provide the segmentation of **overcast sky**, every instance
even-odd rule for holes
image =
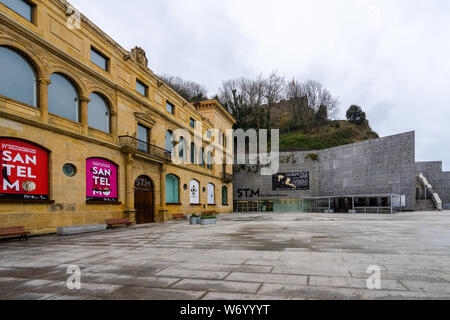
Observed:
[[[308,0],[188,0],[68,0],[78,9],[127,50],[137,45],[145,49],[150,61],[150,68],[157,74],[166,73],[204,84],[211,95],[216,94],[223,80],[242,76],[251,77],[276,70],[287,78],[302,81],[308,79],[320,80],[341,101],[340,117],[344,118],[345,112],[351,104],[358,104],[367,112],[372,128],[382,136],[416,130],[416,157],[418,161],[443,160],[445,169],[450,171],[450,135],[448,131],[450,120],[450,1],[446,0]]]

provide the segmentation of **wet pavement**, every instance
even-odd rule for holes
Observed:
[[[394,215],[282,214],[234,214],[220,217],[217,226],[191,226],[186,222],[173,222],[110,230],[104,232],[72,236],[48,236],[32,238],[28,241],[0,241],[0,299],[137,299],[150,300],[185,299],[189,300],[212,299],[450,299],[450,211],[439,213],[406,213]],[[77,266],[81,272],[81,290],[67,288],[69,266]],[[380,271],[381,287],[378,291],[367,289],[367,279],[372,275],[366,271],[370,266]]]

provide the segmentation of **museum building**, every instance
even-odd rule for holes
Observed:
[[[429,211],[450,209],[450,172],[442,171],[442,162],[415,162],[415,131],[400,134],[318,151],[290,152],[280,152],[279,157],[279,171],[272,176],[262,176],[260,165],[236,164],[234,170],[234,212],[271,212],[366,213],[394,213],[404,211]]]
[[[232,154],[231,140],[226,134],[236,121],[215,99],[194,104],[185,100],[150,70],[145,52],[139,46],[128,52],[84,16],[79,16],[79,27],[73,24],[77,14],[65,0],[0,0],[0,227],[23,226],[33,234],[54,233],[58,227],[80,225],[103,224],[106,219],[127,218],[138,224],[171,220],[173,214],[189,214],[210,211],[229,214],[233,209],[233,165],[217,164],[213,160]],[[184,136],[179,134],[181,128]]]

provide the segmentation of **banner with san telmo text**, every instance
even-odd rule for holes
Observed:
[[[309,172],[296,172],[294,173],[280,173],[273,175],[272,179],[273,185],[273,191],[285,191],[290,190],[294,191],[303,190],[310,190],[310,177]]]
[[[11,138],[0,138],[0,199],[19,200],[49,200],[49,186],[48,151],[33,144],[22,140]]]
[[[117,166],[113,163],[107,160],[100,158],[90,158],[86,160],[86,193],[87,201],[114,202],[118,202],[118,173]]]

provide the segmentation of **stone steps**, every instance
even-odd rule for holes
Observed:
[[[417,200],[416,203],[416,211],[436,211],[436,209],[432,200],[428,199],[424,200]]]

